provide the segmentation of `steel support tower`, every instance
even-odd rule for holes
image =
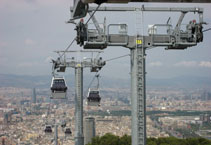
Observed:
[[[61,59],[61,58],[54,63],[54,69],[59,71],[62,68],[70,67],[75,69],[75,145],[84,145],[83,123],[83,69],[86,68],[91,68],[91,72],[97,72],[105,65],[105,61],[103,61],[101,57],[99,58],[94,58],[81,61],[77,61],[73,58],[69,61],[67,61],[66,56],[65,54],[63,59]],[[60,53],[69,53],[80,52],[78,51],[56,51],[59,55],[60,56],[61,56]],[[79,51],[83,53],[88,52],[94,53],[95,52],[101,53],[103,51]]]
[[[78,63],[75,68],[75,145],[84,145],[84,141],[83,128],[83,69],[81,63]]]
[[[145,79],[145,48],[139,47],[135,48],[137,49],[132,49],[131,52],[131,101],[132,121],[132,133],[131,131],[132,137],[132,145],[145,145],[146,143],[146,98]]]
[[[133,36],[129,36],[127,33],[127,24],[109,24],[106,28],[104,21],[104,29],[102,28],[96,27],[96,30],[90,29],[90,32],[88,25],[84,25],[78,24],[76,29],[77,33],[77,43],[84,46],[84,49],[104,49],[110,46],[120,46],[125,47],[130,49],[131,55],[131,93],[132,125],[132,145],[146,145],[146,87],[145,78],[146,73],[145,68],[146,49],[154,47],[165,47],[166,49],[177,50],[183,50],[189,47],[195,46],[199,43],[203,41],[203,36],[202,25],[204,24],[203,19],[203,8],[170,8],[146,7],[142,6],[137,8],[131,7],[103,7],[97,8],[90,7],[86,12],[101,11],[123,12],[126,11],[136,11],[136,13],[141,12],[147,11],[154,12],[180,12],[181,14],[175,27],[175,28],[167,22],[166,24],[156,24],[151,27],[148,36],[144,35],[143,30],[141,33],[140,31],[143,26],[143,20],[141,24],[142,17],[138,16],[136,24],[137,34]],[[199,17],[199,22],[196,22],[196,20],[191,20],[190,23],[186,25],[186,30],[181,31],[181,25],[185,15],[190,12],[194,13],[198,13]],[[109,31],[111,26],[119,26],[120,30],[121,30],[119,34],[110,34],[113,33]],[[166,34],[157,34],[157,27],[166,27]],[[95,26],[98,26],[98,22],[96,20],[94,15],[92,19]],[[74,11],[73,7],[70,11]],[[83,27],[79,29],[79,26],[83,26]],[[82,35],[87,37],[83,37],[81,40]],[[69,22],[73,22],[71,19]],[[79,31],[84,30],[86,31]]]
[[[54,141],[54,145],[58,145],[58,126],[59,125],[55,124],[55,130]]]

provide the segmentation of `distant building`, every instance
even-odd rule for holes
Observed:
[[[204,123],[211,123],[211,118],[210,120],[211,115],[209,114],[201,114],[200,117],[200,121],[202,121]]]
[[[5,138],[2,138],[2,145],[5,145]]]
[[[6,125],[9,121],[9,118],[8,113],[5,113],[4,116],[4,122]]]
[[[87,143],[91,142],[92,138],[95,137],[95,118],[91,117],[87,117],[86,119],[85,117],[84,124],[84,145],[89,144]]]
[[[11,122],[11,114],[12,116],[11,112],[5,112],[4,115],[4,123],[7,124]]]
[[[36,103],[36,90],[37,89],[33,88],[32,99],[32,103]]]
[[[30,103],[30,100],[21,100],[20,103],[20,105],[26,105]]]
[[[202,101],[206,101],[211,100],[211,93],[205,91],[205,93],[204,91],[201,95],[201,99]]]

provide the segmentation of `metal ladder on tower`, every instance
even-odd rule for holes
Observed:
[[[137,126],[138,130],[137,135],[137,145],[145,145],[146,143],[146,125],[145,104],[145,63],[145,48],[143,47],[144,39],[144,30],[143,11],[140,10],[142,9],[137,9],[136,12],[136,45],[137,57],[136,55],[137,63],[137,87]]]

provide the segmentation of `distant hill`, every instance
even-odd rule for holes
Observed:
[[[49,76],[35,76],[19,75],[4,74],[0,74],[0,87],[10,87],[31,88],[36,87],[41,88],[45,88],[50,85],[51,77]]]
[[[30,88],[34,88],[32,87],[41,88],[49,88],[49,87],[51,83],[51,76],[36,76],[20,75],[4,74],[0,74],[0,87],[9,87]],[[183,88],[196,87],[211,87],[211,77],[206,77],[186,76],[180,76],[182,77],[178,77],[166,79],[159,79],[147,78],[146,85],[152,87],[179,87]],[[130,78],[122,79],[118,79],[110,77],[101,77],[100,83],[103,88],[129,88],[130,86]],[[65,76],[68,86],[73,87],[74,87],[74,77],[73,75],[71,76]],[[93,77],[93,76],[89,75],[88,76],[84,76],[84,87],[87,87],[90,83]],[[93,83],[93,87],[95,84],[97,83]]]
[[[210,77],[206,77],[190,76],[179,76],[181,77],[177,77],[165,79],[156,79],[148,78],[147,81],[147,85],[152,86],[158,86],[156,87],[160,86],[177,87],[191,88],[206,87],[211,87],[211,75]]]

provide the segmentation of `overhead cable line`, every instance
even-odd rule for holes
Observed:
[[[59,58],[61,58],[63,55],[64,57],[64,55],[69,49],[72,45],[76,39],[78,37],[75,37],[67,47],[63,53]],[[85,24],[89,24],[88,23],[94,15],[99,8],[100,6],[99,4],[98,6],[91,16],[89,18]]]
[[[86,92],[86,94],[93,83],[97,75],[99,75],[100,70],[97,72],[96,72],[88,86]]]
[[[204,30],[201,32],[206,32],[211,30],[211,28],[209,28]]]
[[[94,15],[99,8],[100,6],[99,4],[98,6],[92,14],[85,24],[89,24],[88,23]]]
[[[96,72],[88,86],[87,90],[86,91],[87,93],[89,89],[93,83],[97,75],[100,75],[100,71],[102,71],[100,70],[97,72]],[[105,59],[106,62],[111,61],[122,58],[128,56],[130,56],[130,54],[127,54],[125,55],[113,58],[106,60]]]
[[[64,57],[64,55],[72,45],[76,39],[76,37],[75,37],[65,50],[62,55],[61,54],[59,58],[61,58],[63,55]]]
[[[106,62],[114,60],[128,56],[130,56],[130,54],[127,54],[125,55],[113,58],[106,60],[105,59]]]

